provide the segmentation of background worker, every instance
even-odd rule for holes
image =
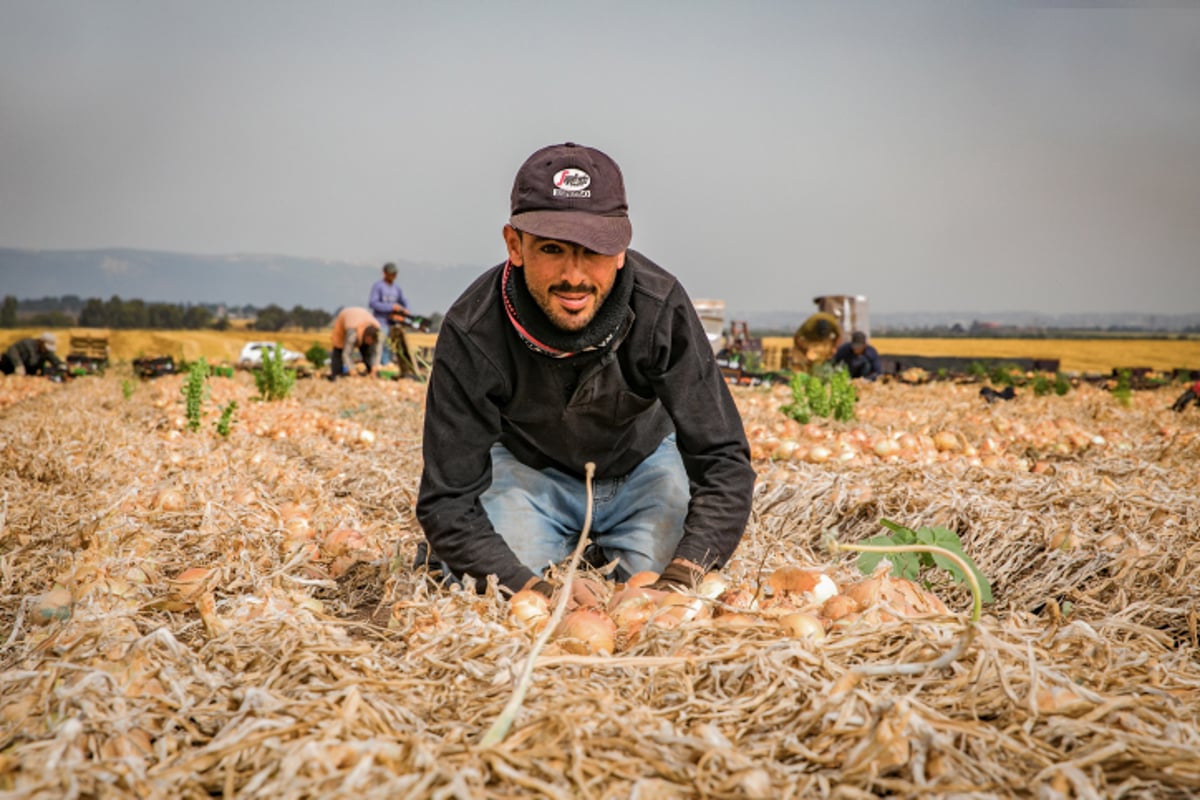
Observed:
[[[401,287],[395,283],[398,271],[394,263],[389,262],[384,265],[382,277],[372,285],[369,296],[368,304],[383,334],[383,342],[380,363],[387,366],[392,360],[392,352],[389,346],[388,336],[392,323],[393,317],[408,314],[407,302]]]
[[[842,344],[834,354],[833,361],[834,365],[844,365],[847,369],[851,378],[860,378],[873,381],[882,373],[882,367],[877,350],[867,342],[867,335],[862,331],[854,331],[849,342]]]
[[[353,355],[356,349],[359,353],[366,368],[366,375],[372,374],[378,366],[381,337],[381,330],[379,324],[370,310],[359,307],[345,307],[337,315],[334,321],[331,343],[331,372],[328,379],[334,380],[350,372],[353,362]]]
[[[544,570],[568,558],[577,545],[587,511],[586,462],[596,463],[590,564],[614,563],[617,580],[645,570],[661,573],[655,589],[693,586],[706,571],[723,566],[741,540],[750,510],[755,475],[742,422],[693,304],[676,278],[628,246],[632,236],[622,175],[615,161],[596,149],[568,143],[539,149],[519,168],[511,194],[511,217],[502,230],[508,259],[480,276],[449,309],[440,328],[428,390],[423,443],[424,466],[416,511],[432,555],[456,577],[468,575],[481,582],[491,574],[510,592],[530,588],[552,597],[555,591]]]
[[[1184,411],[1190,403],[1194,403],[1200,407],[1200,381],[1196,381],[1177,398],[1172,406],[1172,410],[1178,412]]]
[[[56,355],[56,338],[53,333],[45,332],[38,337],[21,339],[10,346],[0,357],[0,373],[7,375],[45,375],[61,373],[65,370],[65,364]]]
[[[791,370],[798,372],[809,372],[815,365],[830,360],[835,353],[842,331],[840,323],[835,315],[825,312],[817,312],[804,321],[794,334],[793,345],[791,353]]]

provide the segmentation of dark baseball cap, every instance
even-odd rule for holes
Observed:
[[[624,251],[631,241],[632,232],[622,173],[615,161],[599,150],[570,142],[545,147],[532,154],[519,169],[512,188],[510,224],[519,230],[541,237],[576,243],[601,254],[614,255]]]
[[[398,271],[396,265],[390,262],[384,265],[383,270],[384,274],[396,274]]]
[[[851,340],[853,344],[866,344],[867,340],[866,334],[862,331],[854,331],[852,335]]]

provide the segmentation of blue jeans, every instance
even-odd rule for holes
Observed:
[[[588,540],[599,549],[606,563],[617,558],[616,579],[623,581],[635,573],[646,571],[660,572],[673,556],[682,534],[690,496],[688,478],[673,435],[667,436],[656,450],[629,474],[616,478],[593,481],[593,517]],[[587,503],[586,482],[552,468],[537,470],[520,463],[507,449],[497,443],[491,450],[493,483],[480,499],[494,527],[524,565],[541,575],[548,565],[567,560],[576,546],[585,521]]]

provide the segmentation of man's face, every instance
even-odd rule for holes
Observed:
[[[388,284],[392,284],[395,281],[397,273],[393,272],[384,272],[383,278]]]
[[[554,325],[565,331],[577,332],[589,324],[611,291],[618,272],[625,264],[625,253],[602,255],[571,242],[542,238],[526,233],[521,233],[506,224],[504,233],[509,259],[513,265],[524,270],[526,284],[538,305]]]
[[[862,355],[865,351],[866,346],[865,343],[860,343],[856,342],[852,343],[851,350],[857,355]]]

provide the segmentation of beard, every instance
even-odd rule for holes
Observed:
[[[574,285],[562,282],[543,288],[526,287],[543,313],[555,327],[568,332],[578,332],[584,329],[594,318],[608,296],[610,290],[601,294],[597,287],[589,283]],[[578,311],[564,307],[556,295],[561,293],[576,295],[588,295],[588,300]]]

